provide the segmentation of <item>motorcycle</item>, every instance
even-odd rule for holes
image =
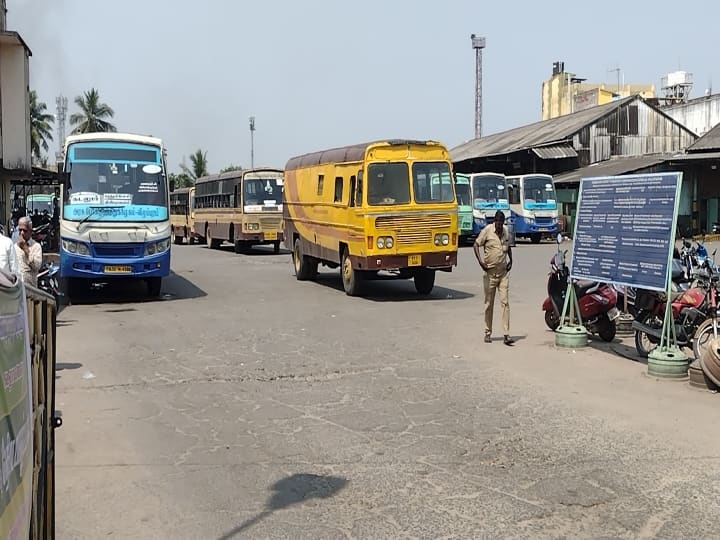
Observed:
[[[42,265],[37,276],[37,285],[39,289],[44,291],[51,295],[55,299],[56,305],[59,305],[59,298],[63,295],[61,294],[58,280],[60,267],[56,264],[51,262],[47,262]]]
[[[615,320],[619,317],[620,313],[616,306],[617,298],[615,291],[612,287],[604,283],[585,281],[576,281],[573,285],[580,310],[580,315],[583,324],[590,333],[599,335],[602,340],[609,342],[615,338],[616,330]],[[560,238],[558,238],[558,251],[550,260],[551,269],[547,284],[548,296],[543,303],[542,308],[545,314],[545,323],[552,330],[556,330],[560,325],[560,319],[567,291],[569,281],[569,271],[565,264],[565,257],[568,250],[560,250]]]
[[[628,287],[613,284],[612,287],[615,289],[617,297],[617,306],[622,312],[626,312],[630,314],[635,318],[638,312],[635,304],[638,291],[635,287]],[[681,264],[679,258],[673,258],[671,270],[671,286],[673,292],[681,292],[690,288],[690,282],[686,276],[685,270]],[[627,307],[625,303],[625,297],[627,294]]]
[[[708,318],[709,306],[713,303],[710,294],[715,295],[713,287],[702,287],[691,288],[671,296],[670,300],[677,345],[681,347],[692,346],[695,335],[701,324]],[[667,300],[665,292],[659,292],[642,290],[638,292],[635,305],[638,312],[635,320],[632,325],[635,330],[635,343],[638,354],[642,357],[647,357],[649,352],[661,342]]]

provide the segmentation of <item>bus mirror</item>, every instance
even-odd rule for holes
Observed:
[[[171,192],[174,192],[175,190],[175,179],[171,179],[169,182],[169,187]]]

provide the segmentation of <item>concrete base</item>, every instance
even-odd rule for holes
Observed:
[[[572,348],[581,348],[587,346],[588,342],[588,334],[586,328],[583,326],[562,326],[555,331],[555,343],[557,347]]]
[[[688,378],[688,366],[689,364],[687,356],[679,348],[671,347],[665,349],[661,351],[658,346],[648,354],[648,375],[655,377],[669,379],[684,380]]]

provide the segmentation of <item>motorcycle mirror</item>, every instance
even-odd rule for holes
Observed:
[[[557,238],[557,243],[560,244],[563,242],[563,237],[562,233],[558,233]]]

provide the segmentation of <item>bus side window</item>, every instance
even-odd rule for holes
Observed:
[[[362,205],[363,197],[363,173],[362,169],[357,172],[357,192],[355,200],[356,205]]]
[[[333,203],[342,203],[342,198],[344,185],[344,181],[343,177],[335,177],[334,199]]]
[[[349,200],[349,204],[350,208],[355,206],[356,186],[356,176],[353,174],[350,178]]]

